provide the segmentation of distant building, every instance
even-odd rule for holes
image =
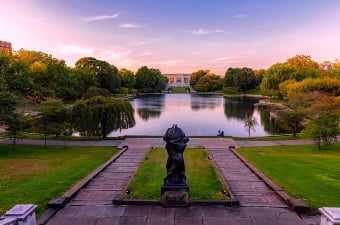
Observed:
[[[12,46],[11,42],[1,41],[0,39],[0,52],[5,52],[9,54],[13,53],[12,52]]]
[[[168,86],[177,87],[186,87],[190,85],[190,80],[191,74],[164,74],[165,78],[166,76],[168,80]]]
[[[332,63],[329,61],[323,61],[325,62],[318,63],[320,69],[325,70],[331,70],[333,67],[334,63]]]

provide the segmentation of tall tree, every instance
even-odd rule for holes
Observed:
[[[238,89],[238,91],[244,92],[244,91],[255,88],[256,85],[256,81],[254,72],[252,69],[244,67],[245,68],[228,68],[228,69],[225,74],[224,81],[224,87],[233,87]]]
[[[139,68],[137,72],[136,73],[136,88],[140,90],[141,92],[146,93],[152,93],[161,92],[165,89],[166,85],[166,81],[165,77],[161,74],[160,70],[151,68],[150,70],[147,66],[142,66],[144,67]]]
[[[114,66],[104,61],[98,60],[92,57],[85,57],[80,59],[76,62],[76,68],[84,68],[86,69],[81,72],[88,72],[87,76],[94,76],[97,78],[98,82],[100,88],[104,88],[108,90],[112,93],[116,93],[121,86],[121,83],[120,78],[118,74],[118,69]]]

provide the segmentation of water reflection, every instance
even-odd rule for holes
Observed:
[[[248,116],[252,117],[254,113],[254,108],[255,108],[253,103],[245,101],[237,101],[233,98],[225,98],[224,110],[225,116],[229,119],[234,118],[240,121],[244,121]]]
[[[164,95],[146,95],[138,99],[138,101],[135,101],[133,105],[139,116],[142,120],[147,121],[152,118],[159,118],[164,108]]]
[[[153,135],[160,136],[164,135],[165,130],[173,124],[178,124],[188,136],[215,136],[218,130],[223,130],[226,136],[233,136],[248,137],[247,131],[244,127],[244,121],[247,116],[251,116],[256,118],[259,124],[252,136],[264,136],[273,134],[277,134],[280,130],[277,123],[273,123],[268,119],[269,115],[265,109],[253,105],[257,100],[246,98],[226,98],[220,95],[200,95],[192,93],[190,94],[169,94],[147,95],[139,97],[130,101],[135,110],[135,117],[136,125],[132,128],[111,132],[109,136],[134,135]]]
[[[220,97],[220,95],[190,95],[191,107],[191,109],[195,111],[203,109],[213,109],[221,105],[222,103]]]

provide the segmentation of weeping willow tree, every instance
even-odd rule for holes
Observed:
[[[120,130],[129,128],[135,126],[134,111],[132,106],[129,102],[122,100],[116,99],[109,97],[98,96],[85,100],[80,100],[76,102],[72,110],[72,115],[73,121],[80,134],[86,136],[101,136],[105,139],[109,133],[116,130]]]

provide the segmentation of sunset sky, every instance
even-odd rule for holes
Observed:
[[[68,65],[73,67],[75,62],[81,57],[90,56],[109,62],[119,68],[125,68],[135,71],[142,66],[160,69],[162,73],[191,73],[200,69],[208,69],[217,74],[224,75],[228,67],[249,67],[255,69],[267,68],[277,62],[283,62],[298,54],[310,55],[314,61],[333,61],[340,58],[340,0],[334,0],[57,0],[0,0],[0,40],[12,42],[13,50],[21,49],[42,51],[60,59],[64,59]]]

